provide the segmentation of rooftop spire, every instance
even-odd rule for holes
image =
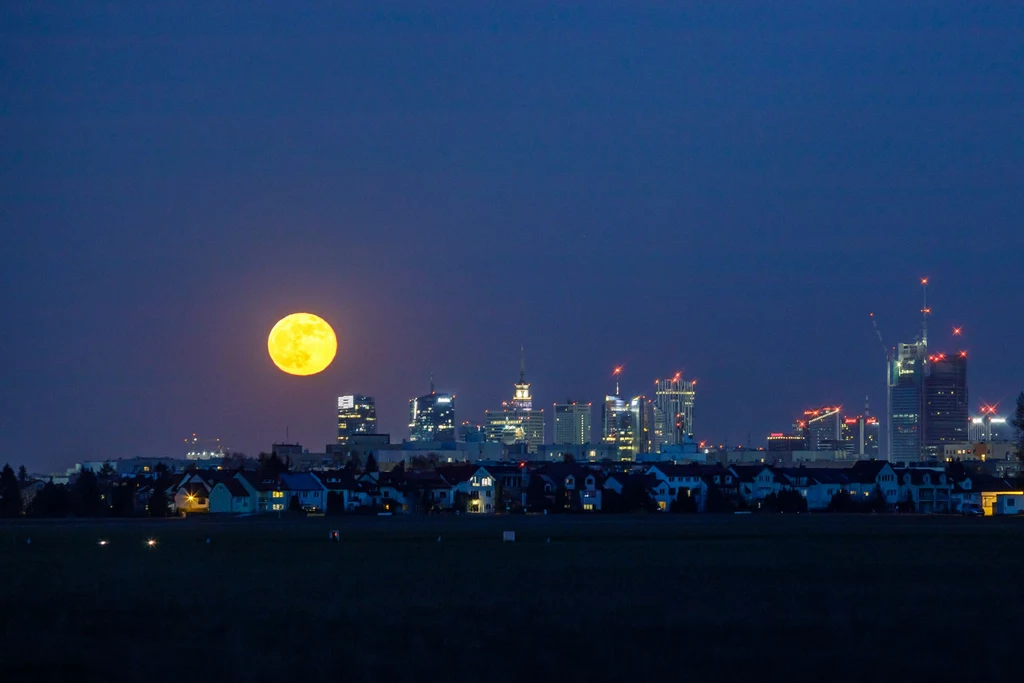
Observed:
[[[434,376],[432,372],[430,374],[430,391],[432,394],[436,391],[435,390]]]
[[[525,346],[521,345],[520,381],[519,384],[525,384],[525,354],[524,347]]]

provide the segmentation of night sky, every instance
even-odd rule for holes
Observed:
[[[867,315],[876,311],[886,342],[911,341],[919,326],[920,276],[930,276],[932,348],[952,351],[951,325],[963,325],[972,411],[982,400],[1008,406],[1024,385],[1021,357],[1024,220],[1024,12],[1017,3],[691,3],[681,6],[587,3],[557,8],[472,2],[429,13],[416,4],[339,3],[333,8],[284,3],[165,3],[86,3],[6,2],[0,21],[0,293],[4,314],[0,426],[5,460],[44,472],[84,459],[184,454],[183,438],[195,431],[252,455],[289,436],[315,451],[335,437],[335,396],[351,392],[376,395],[381,428],[405,437],[408,399],[427,391],[431,371],[439,389],[457,393],[457,419],[477,421],[511,395],[523,343],[536,402],[545,407],[570,397],[596,403],[614,387],[611,369],[624,363],[623,393],[651,393],[654,379],[680,370],[698,382],[697,438],[757,444],[812,404],[841,403],[859,410],[867,393],[877,414],[884,410],[884,356]],[[284,375],[268,359],[265,337],[277,319],[293,311],[313,311],[334,324],[340,356],[325,373],[308,379]]]

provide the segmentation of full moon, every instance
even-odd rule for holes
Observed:
[[[337,338],[331,326],[319,316],[308,313],[295,313],[285,317],[275,324],[270,333],[268,340],[269,355],[278,368],[289,374],[303,376],[317,374],[327,368],[333,360],[337,351]]]

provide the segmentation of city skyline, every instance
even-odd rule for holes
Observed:
[[[0,347],[0,543],[9,580],[0,582],[7,650],[0,659],[0,681],[187,677],[166,655],[188,651],[202,676],[218,680],[553,680],[716,679],[772,673],[813,681],[1014,679],[1018,672],[992,627],[980,587],[1016,605],[992,569],[1011,563],[1024,512],[1024,373],[1021,257],[1024,253],[1024,3],[763,2],[456,3],[116,2],[6,2],[0,16],[0,309],[4,313]],[[181,597],[181,578],[215,590],[211,600]],[[650,574],[682,584],[666,597]]]
[[[253,454],[284,438],[320,445],[336,441],[334,401],[355,391],[375,396],[380,431],[403,435],[408,400],[423,393],[430,373],[459,400],[458,415],[477,420],[506,400],[519,345],[529,349],[534,404],[546,408],[568,396],[594,403],[594,429],[612,366],[623,365],[622,394],[653,396],[653,380],[675,370],[700,383],[697,431],[717,443],[742,444],[785,427],[811,399],[858,406],[866,394],[880,416],[885,402],[884,358],[868,316],[873,313],[887,345],[912,340],[920,327],[918,277],[930,277],[929,346],[939,350],[955,326],[970,354],[970,408],[997,402],[1004,411],[1024,384],[1024,368],[1012,341],[1024,337],[1024,321],[1017,310],[1024,150],[1015,113],[1024,107],[1019,38],[1024,18],[1007,7],[857,5],[720,7],[709,5],[580,8],[493,6],[440,14],[405,6],[246,6],[236,14],[201,8],[137,4],[119,8],[89,0],[58,8],[22,3],[0,21],[6,100],[0,204],[9,236],[0,258],[8,334],[0,335],[0,354],[11,362],[0,387],[0,433],[34,470],[59,467],[70,443],[97,459],[177,453],[186,434],[217,434],[235,449]],[[275,322],[296,311],[315,313],[333,326],[339,350],[331,366],[315,377],[285,376],[267,356],[267,336]]]

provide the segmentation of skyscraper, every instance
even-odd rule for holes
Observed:
[[[513,399],[509,402],[503,402],[501,411],[485,411],[485,431],[487,441],[503,443],[509,445],[516,443],[523,443],[527,445],[527,451],[531,453],[536,452],[538,447],[544,443],[544,413],[542,409],[533,409],[530,385],[525,379],[525,360],[521,350],[521,365],[519,382],[514,384],[515,389]]]
[[[984,405],[981,409],[981,416],[972,417],[970,423],[968,437],[971,442],[985,442],[989,443],[1012,440],[1013,432],[1006,417],[996,416],[996,406]]]
[[[338,432],[337,441],[342,444],[347,443],[353,434],[369,434],[376,433],[376,420],[375,399],[369,396],[359,395],[347,395],[338,398]]]
[[[889,363],[889,375],[888,382],[890,411],[889,432],[890,450],[889,459],[895,463],[904,463],[920,461],[922,452],[922,403],[925,366],[925,346],[919,342],[911,344],[898,344],[896,355]]]
[[[410,400],[410,420],[409,424],[410,434],[409,441],[455,441],[455,396],[447,393],[437,393],[434,389],[433,381],[431,381],[431,393]]]
[[[805,411],[804,416],[804,432],[807,450],[814,451],[835,450],[841,447],[841,424],[840,407],[824,406],[818,409]]]
[[[879,423],[876,417],[868,415],[860,415],[852,417],[847,417],[843,420],[842,433],[844,448],[847,453],[853,456],[875,459],[879,454]]]
[[[913,344],[900,343],[887,360],[888,460],[898,464],[921,461],[924,430],[924,417],[922,412],[924,404],[924,384],[928,351],[927,319],[932,310],[927,306],[927,290],[928,278],[921,278],[923,295],[921,313],[921,334]]]
[[[945,444],[968,441],[969,415],[967,401],[967,352],[961,351],[949,356],[943,353],[930,355],[925,369],[923,399],[924,449],[929,456],[941,455]]]
[[[602,428],[601,439],[603,443],[618,446],[621,456],[631,460],[632,446],[631,421],[628,404],[620,397],[619,376],[621,372],[621,367],[617,367],[613,372],[616,382],[614,395],[606,395],[602,405],[601,416]]]
[[[663,414],[666,425],[665,432],[662,436],[665,444],[677,444],[681,443],[685,435],[694,433],[693,424],[693,411],[695,400],[695,381],[686,381],[681,379],[681,373],[676,373],[673,378],[656,380],[655,405]]]
[[[630,401],[629,409],[631,432],[631,452],[634,457],[640,454],[653,452],[655,431],[654,416],[654,406],[653,401],[645,396],[637,396]]]
[[[652,452],[659,453],[662,451],[662,447],[668,443],[669,426],[665,414],[660,407],[655,403],[653,408],[654,422],[654,432]]]
[[[554,405],[554,427],[553,444],[570,444],[581,445],[590,443],[591,431],[592,407],[590,403],[566,402],[567,403]]]
[[[625,438],[631,442],[629,409],[624,399],[617,395],[607,395],[602,405],[602,442],[609,444],[621,444]]]

